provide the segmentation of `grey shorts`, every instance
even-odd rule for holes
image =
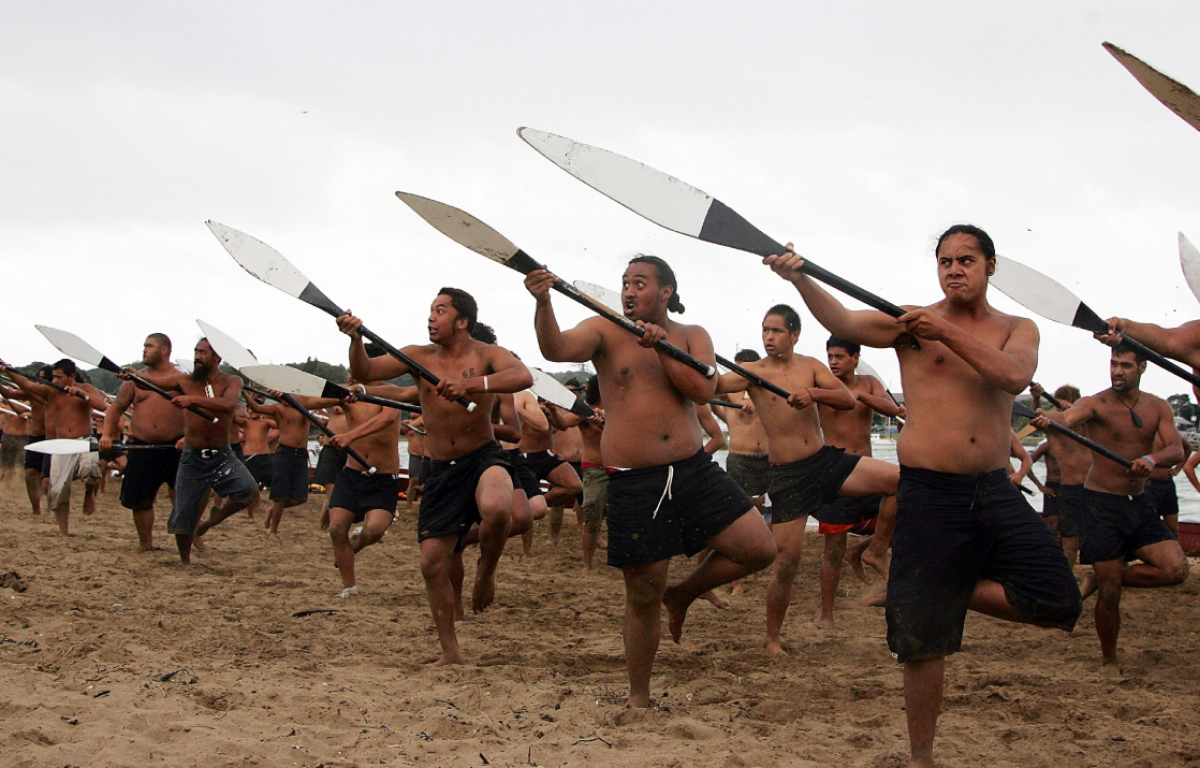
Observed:
[[[190,535],[194,533],[202,511],[201,506],[206,490],[211,487],[217,495],[235,503],[248,503],[257,491],[257,483],[228,445],[216,449],[200,449],[185,445],[179,460],[179,467],[175,485],[175,501],[168,523],[168,533],[178,535]]]
[[[24,459],[23,452],[25,447],[29,442],[29,437],[25,435],[18,435],[4,434],[0,439],[0,467],[7,469],[14,468],[18,462]]]
[[[589,532],[594,533],[600,530],[601,523],[606,516],[609,475],[603,466],[589,466],[582,469],[583,495],[582,516],[585,528]]]

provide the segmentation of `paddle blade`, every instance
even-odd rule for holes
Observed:
[[[87,439],[53,439],[44,440],[25,446],[25,450],[41,454],[54,455],[84,454],[98,450],[98,446]]]
[[[67,357],[82,361],[90,365],[102,368],[111,371],[120,370],[118,366],[93,347],[76,335],[62,330],[40,325],[35,325],[36,329]]]
[[[342,310],[330,300],[293,265],[272,247],[249,235],[209,219],[206,225],[226,250],[242,268],[257,279],[283,292],[336,316],[343,314]]]
[[[534,379],[531,389],[537,396],[559,407],[585,417],[589,417],[594,414],[589,407],[579,401],[576,395],[551,376],[540,369],[530,367],[529,369]]]
[[[1195,129],[1200,130],[1200,96],[1185,85],[1165,75],[1126,51],[1106,41],[1102,46],[1135,77],[1141,85],[1163,104]]]
[[[396,196],[428,223],[451,240],[489,259],[512,268],[525,274],[542,267],[503,235],[471,214],[449,205],[413,194],[397,191]]]
[[[534,149],[566,172],[632,211],[667,229],[705,241],[765,256],[784,252],[784,248],[720,201],[681,180],[636,161],[606,150],[532,128],[524,127],[518,130],[519,136]]]
[[[258,361],[252,353],[230,336],[211,325],[201,320],[196,321],[215,352],[221,357],[223,362],[240,371],[245,367],[258,365]]]
[[[574,281],[573,285],[586,296],[594,300],[616,315],[622,315],[620,295],[615,291],[596,284],[585,281]]]
[[[856,370],[857,374],[872,376],[878,380],[886,391],[891,392],[889,385],[882,375],[880,374],[864,360],[860,357]]]
[[[1067,288],[1049,277],[1023,264],[997,255],[995,274],[989,279],[992,285],[1018,303],[1048,319],[1096,333],[1107,333],[1107,324],[1092,310]]]
[[[322,397],[331,396],[326,393],[330,383],[322,378],[288,366],[278,365],[249,365],[239,370],[250,379],[260,383],[266,387],[284,393],[309,397]]]
[[[194,361],[184,358],[177,358],[173,361],[175,365],[189,374],[194,370]]]
[[[1186,281],[1193,294],[1200,300],[1200,252],[1181,231],[1178,236],[1179,240],[1180,261]]]

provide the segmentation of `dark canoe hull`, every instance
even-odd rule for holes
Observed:
[[[1180,532],[1179,539],[1181,546],[1185,553],[1191,555],[1200,555],[1200,523],[1195,523],[1181,522],[1179,525]]]

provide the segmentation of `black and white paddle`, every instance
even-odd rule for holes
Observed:
[[[584,419],[590,418],[595,415],[594,410],[584,403],[564,385],[542,370],[531,367],[529,368],[534,380],[531,389],[535,395]]]
[[[518,135],[542,155],[571,175],[634,212],[667,229],[708,242],[764,256],[785,253],[785,247],[759,230],[722,202],[676,178],[621,155],[544,131],[523,127],[518,130]],[[820,267],[806,258],[801,271],[894,318],[906,314],[905,310]]]
[[[100,451],[98,442],[90,439],[52,439],[26,445],[25,450],[32,452],[53,455],[83,454]],[[176,443],[161,444],[113,443],[112,450],[163,450],[176,448]]]
[[[1034,269],[998,255],[995,273],[990,279],[991,284],[1018,303],[1048,319],[1098,334],[1109,334],[1108,324],[1096,313],[1066,287]],[[1143,357],[1193,385],[1200,386],[1200,378],[1142,344],[1126,334],[1122,334],[1121,346]]]
[[[225,362],[241,372],[243,368],[257,367],[258,361],[250,351],[228,335],[211,325],[201,320],[196,321],[213,348],[221,358]],[[320,420],[297,401],[292,394],[281,392],[284,402],[298,412],[327,437],[335,437],[334,433]],[[376,469],[349,446],[345,449],[347,454],[366,467],[369,474],[375,474]]]
[[[1102,46],[1119,62],[1158,100],[1195,129],[1200,130],[1200,96],[1185,85],[1163,74],[1131,54],[1106,41]]]
[[[50,387],[60,392],[66,393],[68,389],[52,381],[33,374],[25,373],[11,366],[5,365],[2,370],[10,371],[18,375]],[[86,400],[90,399],[87,395],[80,392],[76,392],[75,396]]]
[[[497,231],[473,216],[452,206],[412,194],[397,192],[397,197],[437,230],[459,244],[491,260],[524,274],[544,267]],[[555,290],[639,337],[644,335],[644,330],[622,315],[584,295],[573,286],[558,278],[553,286]],[[665,340],[660,340],[654,347],[709,377],[716,375],[716,370]]]
[[[284,365],[260,365],[246,366],[238,369],[247,377],[271,389],[290,394],[318,398],[344,399],[353,395],[360,401],[403,411],[421,413],[421,406],[363,393],[353,392],[348,388],[312,374]]]
[[[1049,421],[1049,427],[1069,438],[1087,447],[1102,456],[1127,468],[1133,467],[1133,462],[1119,455],[1107,448],[1075,432],[1064,426],[1053,421]],[[1030,419],[1036,418],[1038,414],[1023,404],[1014,402],[1012,413]]]
[[[334,303],[313,283],[272,247],[242,232],[210,220],[205,223],[222,245],[240,266],[257,279],[323,311],[336,318],[346,313]],[[414,374],[436,387],[441,380],[437,376],[363,325],[358,329],[361,335],[377,344],[389,354],[409,367]],[[476,404],[464,398],[460,398],[456,401],[472,412]]]
[[[1178,235],[1181,267],[1188,285],[1195,297],[1200,300],[1200,252],[1181,231]]]
[[[112,373],[127,373],[135,386],[155,393],[169,400],[174,400],[175,396],[150,383],[136,374],[126,371],[78,336],[69,332],[40,325],[34,326],[57,348],[65,355]],[[217,417],[195,406],[188,406],[187,410],[213,423],[219,422]]]
[[[766,379],[746,369],[734,362],[716,353],[715,359],[719,364],[727,369],[737,373],[744,378],[758,386],[786,400],[791,397],[791,393]],[[615,291],[596,284],[584,281],[575,281],[573,286],[585,295],[608,308],[620,305],[620,297]]]

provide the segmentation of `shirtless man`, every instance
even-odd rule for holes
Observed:
[[[26,400],[29,404],[30,412],[27,445],[46,440],[46,413],[49,406],[47,398],[32,395],[19,388],[15,389],[0,387],[5,397],[15,400]],[[25,451],[23,462],[25,484],[33,515],[41,515],[41,488],[43,459],[49,457],[33,451]],[[38,376],[48,379],[53,374],[47,365],[38,371]]]
[[[1084,506],[1080,524],[1080,562],[1093,565],[1093,572],[1085,575],[1081,587],[1084,598],[1098,590],[1095,618],[1104,666],[1118,666],[1117,644],[1121,620],[1120,603],[1122,587],[1151,588],[1181,584],[1188,576],[1188,563],[1178,542],[1174,539],[1144,493],[1146,480],[1157,466],[1170,467],[1183,461],[1183,451],[1171,407],[1165,400],[1140,390],[1140,380],[1147,362],[1122,347],[1114,347],[1110,359],[1110,388],[1091,396],[1082,398],[1061,414],[1062,424],[1072,429],[1086,422],[1092,439],[1133,462],[1130,469],[1096,454],[1084,485]],[[1048,426],[1046,416],[1032,422],[1040,428]],[[1126,566],[1126,558],[1131,556],[1142,562]],[[1155,451],[1156,436],[1164,447]]]
[[[519,447],[537,480],[546,480],[551,486],[543,497],[549,510],[551,544],[557,545],[562,522],[563,507],[582,491],[582,482],[575,470],[564,458],[553,451],[553,437],[548,414],[543,410],[543,421],[548,425],[544,431],[523,428],[527,417],[527,411],[523,408],[520,412],[523,426]]]
[[[335,489],[337,475],[345,465],[347,458],[345,452],[332,444],[329,438],[323,434],[318,438],[321,448],[314,476],[314,483],[324,486],[325,494],[319,521],[319,529],[327,532],[329,525],[329,501]],[[349,429],[344,408],[338,405],[327,409],[328,419],[326,426],[335,435],[342,434]]]
[[[12,411],[12,415],[6,415],[3,421],[3,429],[0,438],[0,482],[6,485],[11,485],[18,463],[24,464],[24,448],[29,442],[29,427],[31,412],[28,407],[5,397],[5,405]]]
[[[115,400],[106,410],[101,438],[99,444],[101,451],[109,451],[121,435],[127,410],[133,408],[129,429],[128,442],[138,444],[156,444],[177,443],[184,434],[184,414],[167,399],[149,390],[139,388],[131,381],[124,381]],[[174,450],[137,450],[129,452],[120,497],[121,505],[131,511],[139,543],[139,551],[146,552],[153,550],[154,502],[159,488],[165,483],[173,493],[181,454]],[[143,346],[143,373],[154,376],[169,376],[183,373],[171,360],[171,340],[163,333],[153,333],[146,337]]]
[[[1053,492],[1056,501],[1057,531],[1063,550],[1072,566],[1077,562],[1080,543],[1080,532],[1079,527],[1084,507],[1084,485],[1092,466],[1094,454],[1090,449],[1067,437],[1056,430],[1047,428],[1043,430],[1046,437],[1046,449],[1047,462],[1052,461],[1057,469],[1058,486],[1050,486],[1049,462],[1047,466],[1047,485]],[[1078,388],[1065,384],[1055,391],[1055,398],[1068,407],[1080,400],[1081,395]],[[1047,420],[1063,424],[1062,412],[1054,411],[1047,414]],[[1084,436],[1089,436],[1088,423],[1081,423],[1071,429]],[[1038,401],[1043,390],[1037,387],[1031,387],[1031,393]]]
[[[1037,362],[1038,330],[1030,320],[1000,314],[987,303],[988,276],[995,270],[995,249],[989,236],[977,227],[961,224],[944,232],[935,249],[938,279],[946,298],[928,307],[910,307],[899,319],[875,310],[850,311],[799,269],[803,259],[790,251],[763,261],[795,286],[818,321],[837,336],[876,348],[895,348],[900,365],[908,418],[897,444],[902,476],[887,597],[888,640],[891,651],[904,666],[905,703],[913,766],[933,766],[933,744],[943,687],[944,657],[959,650],[966,613],[969,608],[1002,618],[1071,630],[1082,608],[1072,572],[1054,537],[1008,479],[1012,405],[1016,396],[1030,384]]]
[[[460,551],[473,524],[479,523],[480,551],[472,597],[472,610],[483,612],[494,600],[497,568],[512,524],[513,484],[506,455],[494,436],[491,419],[495,392],[514,393],[532,385],[531,373],[504,348],[475,341],[469,334],[478,320],[475,299],[460,289],[443,288],[432,303],[427,327],[431,344],[407,347],[401,351],[441,379],[436,388],[422,379],[418,386],[423,418],[428,426],[426,446],[431,462],[418,520],[421,569],[442,652],[437,666],[463,661],[455,630],[455,600],[451,577],[455,551]],[[410,372],[409,366],[391,357],[369,359],[358,331],[361,321],[349,313],[338,319],[339,328],[351,337],[350,352],[351,374],[359,380],[383,380]],[[456,401],[469,394],[478,405],[471,411]]]
[[[568,412],[546,401],[542,406],[551,426],[551,441],[553,453],[570,466],[580,484],[579,491],[573,496],[551,507],[549,515],[551,544],[557,545],[561,530],[564,508],[569,505],[575,509],[577,519],[582,529],[582,517],[579,510],[582,494],[582,471],[581,466],[583,446],[579,425],[571,420],[564,421],[559,415]],[[559,488],[553,488],[552,493],[557,492]]]
[[[894,502],[898,474],[894,465],[856,455],[825,444],[817,408],[809,408],[816,403],[847,411],[855,409],[857,398],[818,360],[793,352],[800,335],[800,317],[791,306],[780,304],[768,309],[762,322],[762,337],[766,357],[760,361],[746,364],[744,368],[792,393],[788,401],[761,388],[735,372],[722,375],[718,389],[723,392],[749,392],[767,434],[770,459],[770,481],[772,504],[771,528],[779,551],[767,590],[765,647],[773,654],[785,654],[780,637],[800,559],[808,516],[815,513],[837,496],[866,496],[883,493]]]
[[[420,415],[416,414],[402,424],[402,431],[407,437],[408,461],[408,472],[409,480],[406,492],[406,508],[411,511],[414,503],[419,501],[423,486],[424,479],[427,474],[427,459],[425,454],[424,435],[424,422]]]
[[[1145,490],[1150,504],[1160,516],[1175,540],[1179,539],[1179,501],[1174,479],[1190,458],[1194,450],[1189,440],[1181,435],[1180,444],[1184,454],[1184,462],[1173,466],[1160,466],[1155,468],[1148,477]],[[1162,435],[1156,437],[1154,448],[1156,452],[1163,448]]]
[[[857,547],[849,559],[851,566],[861,571],[863,560],[874,567],[886,578],[886,566],[895,520],[895,498],[891,497],[881,514],[881,506],[887,496],[875,494],[868,496],[841,496],[826,504],[816,512],[824,545],[824,555],[820,569],[821,622],[830,626],[834,623],[833,610],[843,561],[847,559],[847,533],[859,522],[877,517],[876,529],[865,546]],[[862,348],[857,343],[831,336],[825,344],[830,372],[855,396],[856,404],[852,410],[837,409],[819,402],[817,410],[825,444],[844,449],[848,455],[872,457],[871,428],[875,412],[891,418],[899,415],[899,408],[876,377],[856,374]],[[896,484],[899,479],[898,470],[894,470]]]
[[[661,607],[668,608],[670,634],[678,643],[690,603],[711,589],[767,567],[776,553],[770,532],[750,500],[704,451],[696,408],[714,396],[717,382],[653,348],[654,343],[663,338],[710,366],[716,364],[711,340],[704,328],[680,324],[668,318],[668,310],[682,311],[673,270],[659,257],[636,256],[622,275],[622,311],[646,333],[641,338],[596,316],[565,332],[560,329],[550,298],[550,288],[558,278],[544,269],[531,270],[524,283],[536,300],[535,325],[542,357],[555,362],[594,362],[604,400],[606,418],[602,441],[603,462],[612,469],[608,492],[608,564],[623,570],[626,594],[623,640],[630,683],[629,707],[650,706],[650,677],[659,642]],[[708,545],[715,550],[680,583],[667,587],[670,557],[680,554],[693,555]]]
[[[329,533],[336,564],[343,584],[341,599],[358,596],[355,567],[357,554],[365,548],[380,541],[394,520],[400,490],[399,461],[400,411],[369,403],[353,402],[343,405],[348,429],[330,439],[330,444],[341,451],[352,447],[376,470],[374,474],[352,457],[348,456],[345,466],[339,471],[329,501]],[[352,375],[347,385],[353,390],[391,398],[394,387],[373,380],[360,380]],[[356,536],[350,533],[351,526],[360,522],[362,526]]]
[[[582,507],[582,524],[581,542],[585,571],[594,572],[594,558],[598,545],[601,526],[607,515],[607,493],[609,477],[603,458],[601,448],[604,426],[604,411],[598,377],[594,375],[587,380],[584,398],[587,405],[593,409],[595,416],[582,421],[579,426],[583,447],[581,462],[584,499]]]
[[[168,533],[174,534],[181,563],[189,565],[192,546],[210,529],[258,499],[258,485],[230,448],[230,426],[241,397],[242,383],[238,377],[221,373],[219,367],[221,359],[206,339],[202,338],[194,346],[193,372],[153,376],[144,371],[138,375],[164,390],[181,393],[170,402],[178,409],[193,405],[217,418],[216,424],[189,411],[184,414],[184,446],[175,483],[175,501],[168,523]],[[210,509],[206,520],[200,521],[208,488],[225,500],[221,507]]]
[[[243,463],[261,490],[270,488],[273,457],[270,445],[272,431],[278,433],[279,425],[272,418],[259,411],[251,409],[247,416],[247,422],[244,427],[243,449],[245,453]],[[257,396],[243,393],[248,405]]]
[[[742,408],[727,408],[718,406],[712,409],[714,414],[725,423],[728,429],[728,456],[726,462],[726,471],[751,498],[757,508],[762,509],[769,486],[769,461],[767,436],[748,392],[744,391],[734,398],[724,397],[726,401],[738,405]],[[742,349],[735,354],[734,361],[740,364],[752,363],[762,359],[754,349]]]
[[[524,495],[531,514],[531,522],[545,518],[548,513],[548,506],[538,478],[534,473],[520,447],[521,443],[534,444],[548,436],[550,427],[547,415],[539,406],[537,397],[529,389],[510,394],[515,414],[514,421],[519,433],[519,439],[515,442],[499,438],[502,447],[507,452],[512,470],[514,485],[514,497]],[[523,553],[526,557],[531,554],[533,539],[533,524],[522,535]]]
[[[243,392],[248,410],[275,423],[279,432],[278,445],[273,453],[269,487],[269,498],[271,502],[264,525],[270,538],[278,538],[278,530],[284,510],[304,503],[308,496],[308,439],[310,423],[301,412],[283,401],[283,395],[277,391],[267,390],[277,402],[262,404]],[[341,401],[330,398],[319,398],[294,395],[295,401],[310,411],[338,405]]]
[[[67,390],[64,392],[26,377],[15,369],[9,369],[9,375],[20,388],[31,396],[42,398],[55,410],[55,437],[61,439],[88,437],[92,434],[92,408],[103,410],[108,405],[98,390],[90,384],[76,381],[77,369],[75,363],[67,358],[52,365],[51,381]],[[91,515],[95,510],[95,497],[100,479],[100,466],[98,452],[59,455],[52,457],[50,473],[50,489],[46,505],[54,509],[60,532],[64,536],[69,535],[69,505],[73,480],[80,479],[85,482],[84,515]],[[6,366],[1,360],[0,367]]]

